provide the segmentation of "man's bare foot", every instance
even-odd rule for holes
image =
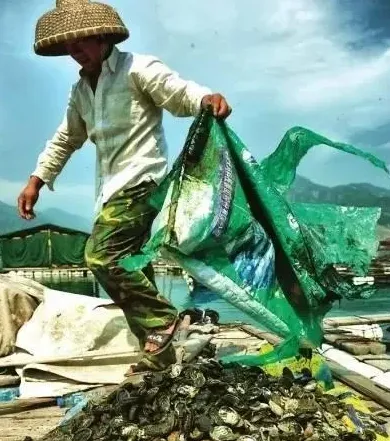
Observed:
[[[153,342],[147,341],[144,347],[144,351],[147,352],[151,353],[157,351],[162,348],[158,344]],[[176,321],[168,328],[154,333],[157,335],[161,335],[164,338],[171,335],[174,331],[176,325]]]

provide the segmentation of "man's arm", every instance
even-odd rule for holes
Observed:
[[[52,191],[54,181],[60,173],[73,152],[81,147],[87,138],[85,124],[76,108],[72,90],[70,96],[64,118],[53,137],[50,141],[48,141],[45,148],[38,158],[37,165],[26,186],[21,193],[18,199],[18,205],[19,213],[23,218],[28,219],[35,217],[33,208],[38,199],[40,189],[46,184]]]
[[[209,104],[213,107],[214,115],[225,118],[230,114],[231,109],[222,95],[218,94],[213,94],[210,89],[203,87],[192,81],[187,81],[181,78],[178,73],[173,71],[158,59],[150,56],[138,56],[136,63],[134,74],[137,82],[142,91],[150,96],[156,105],[165,109],[175,116],[185,117],[190,116],[196,116],[202,108],[206,108]]]
[[[45,148],[38,158],[37,165],[32,175],[39,178],[53,191],[53,184],[56,178],[60,173],[72,154],[83,145],[87,138],[86,127],[76,107],[72,90],[70,95],[65,115],[62,122],[58,128],[52,139],[48,141]]]

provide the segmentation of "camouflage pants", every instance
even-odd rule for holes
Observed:
[[[115,303],[123,309],[127,321],[131,330],[139,338],[141,349],[144,345],[147,333],[152,329],[168,327],[177,318],[177,311],[165,298],[160,295],[155,284],[153,267],[150,265],[142,271],[128,272],[118,265],[118,260],[127,255],[138,252],[150,236],[151,225],[156,215],[155,210],[147,204],[146,199],[155,184],[142,184],[134,188],[121,191],[107,202],[103,207],[97,218],[91,235],[86,245],[85,253],[86,263],[102,286]]]

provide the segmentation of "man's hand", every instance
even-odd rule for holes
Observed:
[[[221,94],[217,93],[216,94],[208,95],[204,96],[201,104],[203,109],[207,109],[210,105],[213,110],[214,117],[225,119],[231,114],[232,110],[224,97]]]
[[[26,187],[22,191],[19,196],[18,201],[18,208],[19,214],[23,219],[30,220],[35,218],[35,214],[33,209],[39,197],[39,192],[44,183],[39,177],[32,176],[29,181]]]

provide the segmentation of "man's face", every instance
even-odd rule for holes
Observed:
[[[100,39],[96,37],[89,37],[65,43],[65,46],[70,56],[77,62],[78,62],[87,73],[91,73],[95,72],[100,71],[103,60],[104,55],[106,50],[107,50],[108,44]]]

